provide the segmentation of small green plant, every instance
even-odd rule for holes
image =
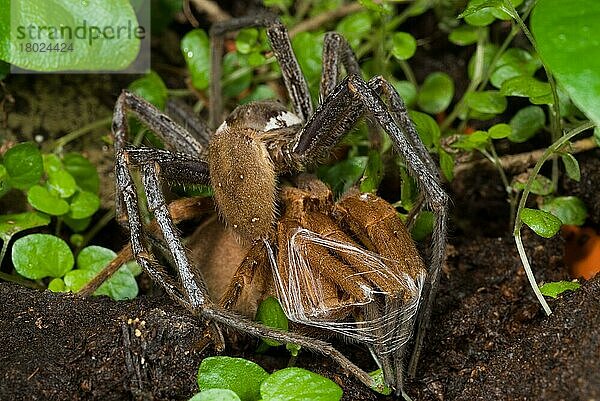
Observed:
[[[196,401],[214,399],[235,400],[248,401],[273,401],[278,400],[301,401],[336,401],[342,398],[342,389],[332,381],[324,377],[304,369],[293,367],[282,369],[269,375],[262,367],[245,359],[219,356],[205,358],[200,365],[197,377],[200,392],[190,399]],[[209,395],[216,397],[209,399]]]
[[[553,282],[547,283],[541,286],[540,285],[540,290],[543,295],[554,298],[566,291],[573,291],[577,290],[581,286],[578,282],[568,281],[561,281],[557,282]]]
[[[35,144],[27,142],[18,144],[7,150],[0,165],[0,196],[7,194],[10,189],[24,191],[29,205],[34,211],[15,214],[0,215],[0,238],[3,242],[0,258],[0,262],[4,259],[9,243],[15,234],[33,228],[53,225],[56,235],[44,234],[29,234],[14,241],[11,254],[13,265],[18,276],[1,273],[3,279],[27,283],[24,279],[33,280],[27,284],[38,287],[47,287],[54,291],[78,291],[117,255],[111,250],[96,246],[91,246],[81,249],[85,243],[85,238],[81,233],[89,227],[94,214],[100,207],[99,192],[99,178],[96,168],[79,153],[68,153],[62,156],[52,153],[42,153]],[[141,272],[135,263],[122,268],[96,291],[95,295],[107,295],[114,299],[126,299],[136,297],[138,289],[134,276]],[[70,237],[71,246],[61,238],[63,223],[73,233]],[[77,264],[75,269],[75,259],[71,247],[80,250],[77,256]]]

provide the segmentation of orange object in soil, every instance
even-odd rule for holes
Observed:
[[[587,280],[591,279],[594,275],[600,271],[600,237],[594,229],[587,227],[580,227],[572,225],[566,225],[561,228],[562,234],[566,241],[564,261],[569,268],[571,277],[576,278],[582,277]]]

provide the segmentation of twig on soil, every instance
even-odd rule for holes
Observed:
[[[216,2],[209,0],[189,0],[195,6],[196,10],[205,14],[208,20],[212,23],[227,20],[232,18],[232,16],[221,8]]]
[[[539,160],[547,149],[538,149],[533,151],[512,155],[503,156],[499,158],[502,169],[516,174],[524,171]],[[571,144],[570,151],[571,154],[575,154],[596,148],[598,145],[593,137],[589,137],[574,142]],[[491,161],[485,158],[468,162],[457,165],[454,169],[454,174],[455,176],[461,173],[472,169],[479,168],[484,165],[491,163]]]
[[[299,23],[290,29],[289,32],[290,37],[293,37],[301,32],[317,29],[321,27],[328,22],[339,19],[345,16],[359,11],[363,9],[362,5],[356,1],[355,3],[351,3],[338,8],[315,16]]]

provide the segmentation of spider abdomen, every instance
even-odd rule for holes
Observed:
[[[245,239],[249,241],[267,237],[273,223],[275,214],[276,186],[276,176],[275,169],[264,143],[257,138],[259,133],[254,129],[238,127],[233,128],[224,123],[215,133],[209,146],[209,158],[210,177],[216,203],[222,217],[231,226]]]

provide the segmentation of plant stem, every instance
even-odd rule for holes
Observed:
[[[513,234],[519,254],[531,286],[538,300],[548,316],[552,313],[547,303],[540,292],[538,287],[522,243],[520,230],[523,224],[520,214],[524,208],[534,180],[544,163],[556,152],[562,148],[570,139],[584,131],[593,128],[595,124],[589,121],[586,121],[573,129],[561,137],[549,147],[535,165],[531,174],[526,184],[517,209]]]
[[[116,209],[112,208],[104,214],[100,219],[90,230],[86,232],[85,237],[84,235],[81,245],[77,248],[81,249],[89,243],[91,239],[95,237],[99,231],[107,225],[115,216],[115,210]]]
[[[112,115],[104,118],[97,120],[83,127],[69,133],[55,140],[53,144],[53,149],[57,150],[64,147],[65,145],[74,140],[98,128],[100,128],[110,124],[112,121]]]
[[[10,240],[11,237],[9,235],[9,237],[4,239],[0,253],[0,267],[2,264],[3,260],[8,248],[8,244]]]
[[[3,281],[11,282],[33,289],[39,289],[41,290],[46,288],[42,286],[35,282],[26,279],[20,276],[13,274],[9,274],[2,272],[0,272],[0,280],[5,280]]]

